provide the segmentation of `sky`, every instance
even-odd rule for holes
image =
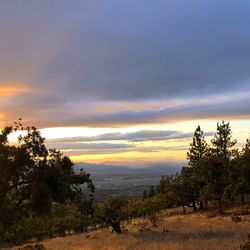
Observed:
[[[178,0],[125,0],[87,0],[81,1],[51,0],[35,1],[1,0],[0,5],[0,128],[9,125],[21,117],[25,125],[33,125],[39,128],[47,139],[48,147],[57,148],[77,162],[104,163],[109,164],[139,166],[173,162],[184,162],[192,135],[197,126],[201,125],[209,142],[214,134],[217,122],[224,120],[230,122],[234,137],[238,139],[238,146],[243,145],[250,132],[250,34],[249,30],[250,16],[250,1],[244,0],[205,0],[201,1],[195,0],[186,1]]]

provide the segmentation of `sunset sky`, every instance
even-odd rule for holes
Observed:
[[[0,8],[0,127],[11,124],[21,116],[25,125],[34,125],[41,129],[49,147],[57,148],[76,161],[122,165],[140,166],[172,162],[184,162],[194,129],[200,124],[209,142],[215,132],[217,121],[230,121],[234,137],[238,139],[238,146],[241,147],[250,133],[250,1],[244,0],[192,0],[188,1],[178,0],[105,0],[45,0],[37,1],[1,0]]]

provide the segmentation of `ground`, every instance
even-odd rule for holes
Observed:
[[[177,250],[181,249],[190,250],[227,250],[240,249],[240,245],[246,241],[247,235],[250,231],[250,216],[242,216],[240,222],[233,222],[230,215],[226,216],[218,216],[210,218],[207,213],[195,213],[184,215],[175,215],[169,216],[168,212],[163,212],[159,215],[158,222],[158,227],[147,226],[143,220],[138,220],[130,224],[124,226],[124,232],[120,235],[112,233],[110,229],[103,229],[91,232],[87,234],[73,235],[62,238],[55,238],[42,242],[46,249],[51,250],[138,250],[144,249],[157,250]],[[147,230],[143,229],[145,224]]]

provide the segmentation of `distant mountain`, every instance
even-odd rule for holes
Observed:
[[[141,168],[123,166],[119,166],[100,164],[93,164],[87,163],[81,162],[83,163],[78,163],[74,166],[76,171],[80,171],[80,169],[84,169],[87,172],[93,175],[127,175],[131,174],[156,175],[161,175],[174,174],[179,171],[181,170],[182,165],[180,164],[173,164],[159,165],[147,167],[139,167]]]
[[[142,169],[140,169],[141,171],[153,173],[161,173],[165,175],[168,174],[175,174],[181,170],[182,166],[183,165],[177,164],[172,164],[170,165],[158,165],[149,167]]]
[[[123,166],[117,166],[101,164],[94,164],[86,163],[82,162],[84,163],[77,163],[75,166],[76,171],[82,169],[91,174],[110,174],[108,173],[115,174],[128,174],[135,169],[129,167]]]

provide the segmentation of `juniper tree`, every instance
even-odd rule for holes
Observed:
[[[126,197],[122,196],[114,196],[107,199],[104,204],[100,205],[100,206],[97,211],[97,217],[104,221],[107,224],[112,227],[112,232],[115,232],[119,234],[122,232],[121,227],[121,221],[125,220],[128,218],[127,207],[128,201]]]

